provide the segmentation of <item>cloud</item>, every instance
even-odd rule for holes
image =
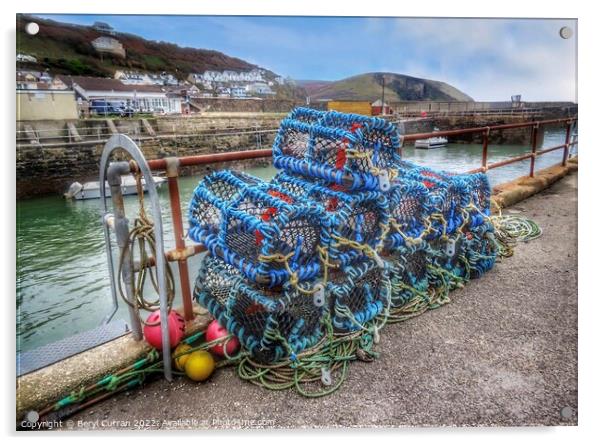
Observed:
[[[576,31],[576,20],[544,19],[470,19],[302,17],[170,16],[60,16],[59,20],[86,22],[101,20],[114,24],[118,30],[140,34],[146,38],[169,41],[186,46],[214,49],[298,79],[336,80],[365,72],[388,71],[447,82],[478,100],[507,100],[511,94],[522,94],[525,100],[576,100],[576,36],[567,40],[560,39],[559,28],[570,25]]]
[[[399,45],[403,42],[411,46],[411,56],[404,60],[390,60],[391,71],[401,70],[406,74],[446,81],[479,100],[507,100],[511,94],[522,93],[526,100],[576,100],[576,49],[575,40],[562,40],[557,32],[564,25],[576,27],[576,22],[571,20],[546,20],[540,19],[518,20],[474,19],[394,19],[393,25],[382,19],[370,19],[366,25],[368,32],[379,32]]]

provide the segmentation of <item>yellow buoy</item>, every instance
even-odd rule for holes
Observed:
[[[176,368],[180,371],[184,371],[185,365],[191,353],[185,353],[193,348],[185,343],[180,343],[176,348],[173,354],[174,357],[176,357],[174,360]]]
[[[188,355],[188,358],[185,364],[185,373],[191,380],[198,381],[204,381],[211,375],[215,367],[215,362],[212,356],[209,352],[202,350],[196,351]]]

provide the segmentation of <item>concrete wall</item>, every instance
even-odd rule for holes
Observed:
[[[62,120],[78,118],[78,114],[74,91],[50,90],[36,91],[20,90],[16,90],[16,100],[17,120],[42,120],[57,119]]]

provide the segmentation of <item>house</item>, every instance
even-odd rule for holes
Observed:
[[[37,58],[33,56],[25,54],[18,53],[16,57],[16,61],[19,62],[30,62],[35,63],[37,62]]]
[[[122,44],[118,40],[111,37],[101,36],[92,41],[91,43],[95,50],[101,54],[105,53],[114,55],[122,58],[126,58],[126,53],[124,48]]]
[[[43,120],[72,120],[78,118],[78,113],[76,99],[74,91],[70,90],[23,89],[21,90],[17,89],[16,94],[16,112],[18,121]]]
[[[197,86],[189,83],[185,83],[180,85],[166,85],[161,88],[164,92],[171,94],[175,94],[181,96],[183,99],[193,97],[200,97],[201,91]]]
[[[212,70],[208,70],[202,73],[193,73],[189,75],[188,80],[191,82],[199,84],[204,82],[215,83],[240,82],[262,82],[264,79],[264,70],[258,69],[253,69],[249,71],[242,71],[226,70],[222,71]]]
[[[132,107],[135,111],[147,112],[164,111],[167,113],[181,113],[181,106],[182,98],[169,95],[160,86],[154,85],[131,85],[125,84],[116,79],[88,77],[82,76],[65,76],[58,76],[64,83],[75,91],[78,96],[87,101],[91,101],[95,99],[117,102],[121,102],[124,106]]]
[[[131,71],[115,70],[114,78],[119,80],[123,83],[129,85],[151,85],[152,83],[150,77],[145,73],[135,71]]]
[[[179,84],[178,80],[173,74],[164,72],[159,74],[149,74],[149,77],[152,83],[156,85],[169,85],[174,86]]]
[[[230,92],[232,97],[238,98],[242,98],[247,97],[247,92],[245,87],[243,86],[235,86],[230,88]]]
[[[108,24],[104,22],[102,22],[96,21],[92,26],[95,31],[105,34],[114,35],[115,33],[114,28],[112,27]]]
[[[16,72],[16,88],[19,90],[34,90],[38,89],[47,90],[58,90],[67,89],[66,85],[55,78],[53,79],[51,75],[47,72],[32,71],[24,70],[20,70]]]
[[[172,74],[164,72],[159,74],[149,73],[145,73],[136,71],[116,70],[113,78],[120,80],[122,83],[132,85],[178,85],[178,80]]]
[[[276,94],[276,93],[272,91],[270,87],[265,83],[257,82],[249,84],[245,87],[247,92],[247,93],[253,94],[266,95]]]

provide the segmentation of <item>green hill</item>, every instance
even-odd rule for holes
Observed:
[[[17,29],[16,48],[17,52],[35,56],[38,60],[37,64],[24,64],[27,68],[48,69],[54,73],[99,76],[112,76],[117,69],[128,69],[152,72],[169,72],[183,80],[190,72],[202,72],[206,70],[232,70],[236,71],[249,70],[257,66],[244,61],[213,50],[180,47],[172,43],[152,41],[133,35],[118,32],[113,37],[122,43],[126,51],[126,58],[122,59],[116,56],[100,55],[92,47],[91,42],[102,34],[91,27],[68,24],[24,15],[17,15]],[[25,24],[33,20],[40,25],[39,33],[33,37],[25,32]],[[275,74],[266,70],[267,78],[274,78]]]
[[[382,97],[382,84],[384,76],[385,90],[385,100],[391,102],[405,100],[461,101],[472,101],[472,98],[456,88],[444,82],[418,78],[395,73],[367,73],[332,82],[306,81],[300,83],[306,89],[312,100],[324,99],[341,100],[358,100],[373,101]]]

